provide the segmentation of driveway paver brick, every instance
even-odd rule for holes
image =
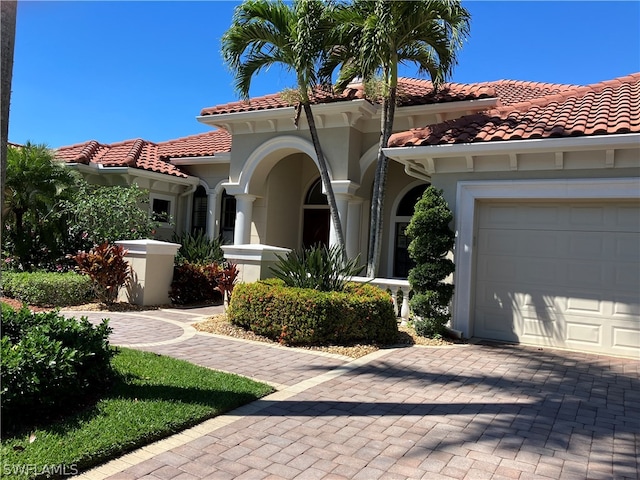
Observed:
[[[159,442],[128,457],[128,462],[114,460],[107,469],[88,471],[80,477],[120,479],[164,478],[257,479],[493,479],[634,479],[640,477],[638,465],[640,438],[640,361],[566,351],[497,344],[476,344],[437,348],[416,347],[384,350],[355,361],[306,351],[235,340],[197,332],[190,323],[218,311],[201,309],[90,314],[92,322],[109,315],[113,329],[112,343],[125,344],[190,361],[211,368],[240,374],[275,385],[280,392],[252,404],[252,408],[227,414],[233,421],[219,424],[204,422],[195,438],[187,431],[181,444]]]

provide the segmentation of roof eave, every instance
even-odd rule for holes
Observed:
[[[547,138],[520,140],[499,141],[421,146],[389,147],[384,149],[385,155],[389,158],[400,161],[405,160],[415,160],[423,158],[440,158],[457,157],[469,155],[495,155],[513,153],[522,153],[590,150],[595,148],[602,149],[613,149],[636,148],[640,145],[640,133],[568,137],[558,138]]]
[[[179,166],[187,166],[225,164],[229,164],[231,159],[231,154],[227,151],[222,153],[216,153],[215,155],[187,157],[169,157],[169,162],[174,165]]]

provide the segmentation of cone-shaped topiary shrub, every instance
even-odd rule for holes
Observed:
[[[409,274],[409,281],[414,293],[410,303],[411,308],[418,318],[415,323],[416,332],[423,336],[432,337],[442,335],[450,316],[449,305],[454,289],[453,284],[443,282],[454,270],[454,263],[447,257],[454,245],[454,233],[448,225],[454,217],[442,195],[442,191],[430,186],[424,193],[421,199],[416,203],[414,214],[405,232],[412,241],[408,248],[409,254],[416,264]]]

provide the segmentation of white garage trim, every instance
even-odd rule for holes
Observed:
[[[582,199],[598,200],[603,199],[640,199],[640,178],[611,179],[532,180],[518,181],[466,181],[458,182],[456,204],[455,289],[452,324],[453,328],[461,331],[465,337],[473,337],[472,312],[474,290],[473,283],[475,278],[473,269],[476,225],[477,201],[484,200],[511,199],[555,199],[559,200]]]

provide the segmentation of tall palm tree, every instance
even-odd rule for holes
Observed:
[[[398,94],[398,68],[400,64],[416,64],[419,75],[429,75],[436,89],[450,77],[453,68],[457,63],[457,54],[469,32],[470,16],[459,0],[425,0],[405,1],[383,0],[356,0],[351,4],[343,4],[333,12],[337,30],[327,60],[321,71],[321,78],[328,78],[336,67],[341,66],[335,89],[340,92],[356,77],[362,77],[365,81],[378,77],[382,83],[381,106],[381,130],[372,198],[367,273],[371,278],[376,276],[379,263],[382,239],[384,194],[386,185],[388,160],[383,151],[392,133]]]
[[[17,8],[17,1],[13,0],[3,0],[0,4],[0,17],[1,23],[0,27],[1,47],[0,100],[1,115],[0,126],[0,191],[4,191],[6,176],[9,110],[11,91],[15,37],[15,31]]]
[[[243,99],[247,99],[253,75],[277,63],[296,74],[298,103],[296,121],[300,111],[304,111],[318,162],[322,183],[327,196],[331,216],[339,245],[344,259],[346,259],[346,248],[335,197],[329,176],[326,162],[321,147],[312,111],[310,93],[318,84],[317,69],[322,55],[325,36],[330,29],[329,5],[320,0],[296,0],[291,4],[287,4],[280,0],[275,1],[263,0],[247,0],[236,9],[231,26],[222,37],[222,52],[224,60],[234,73],[235,77],[234,87]]]

